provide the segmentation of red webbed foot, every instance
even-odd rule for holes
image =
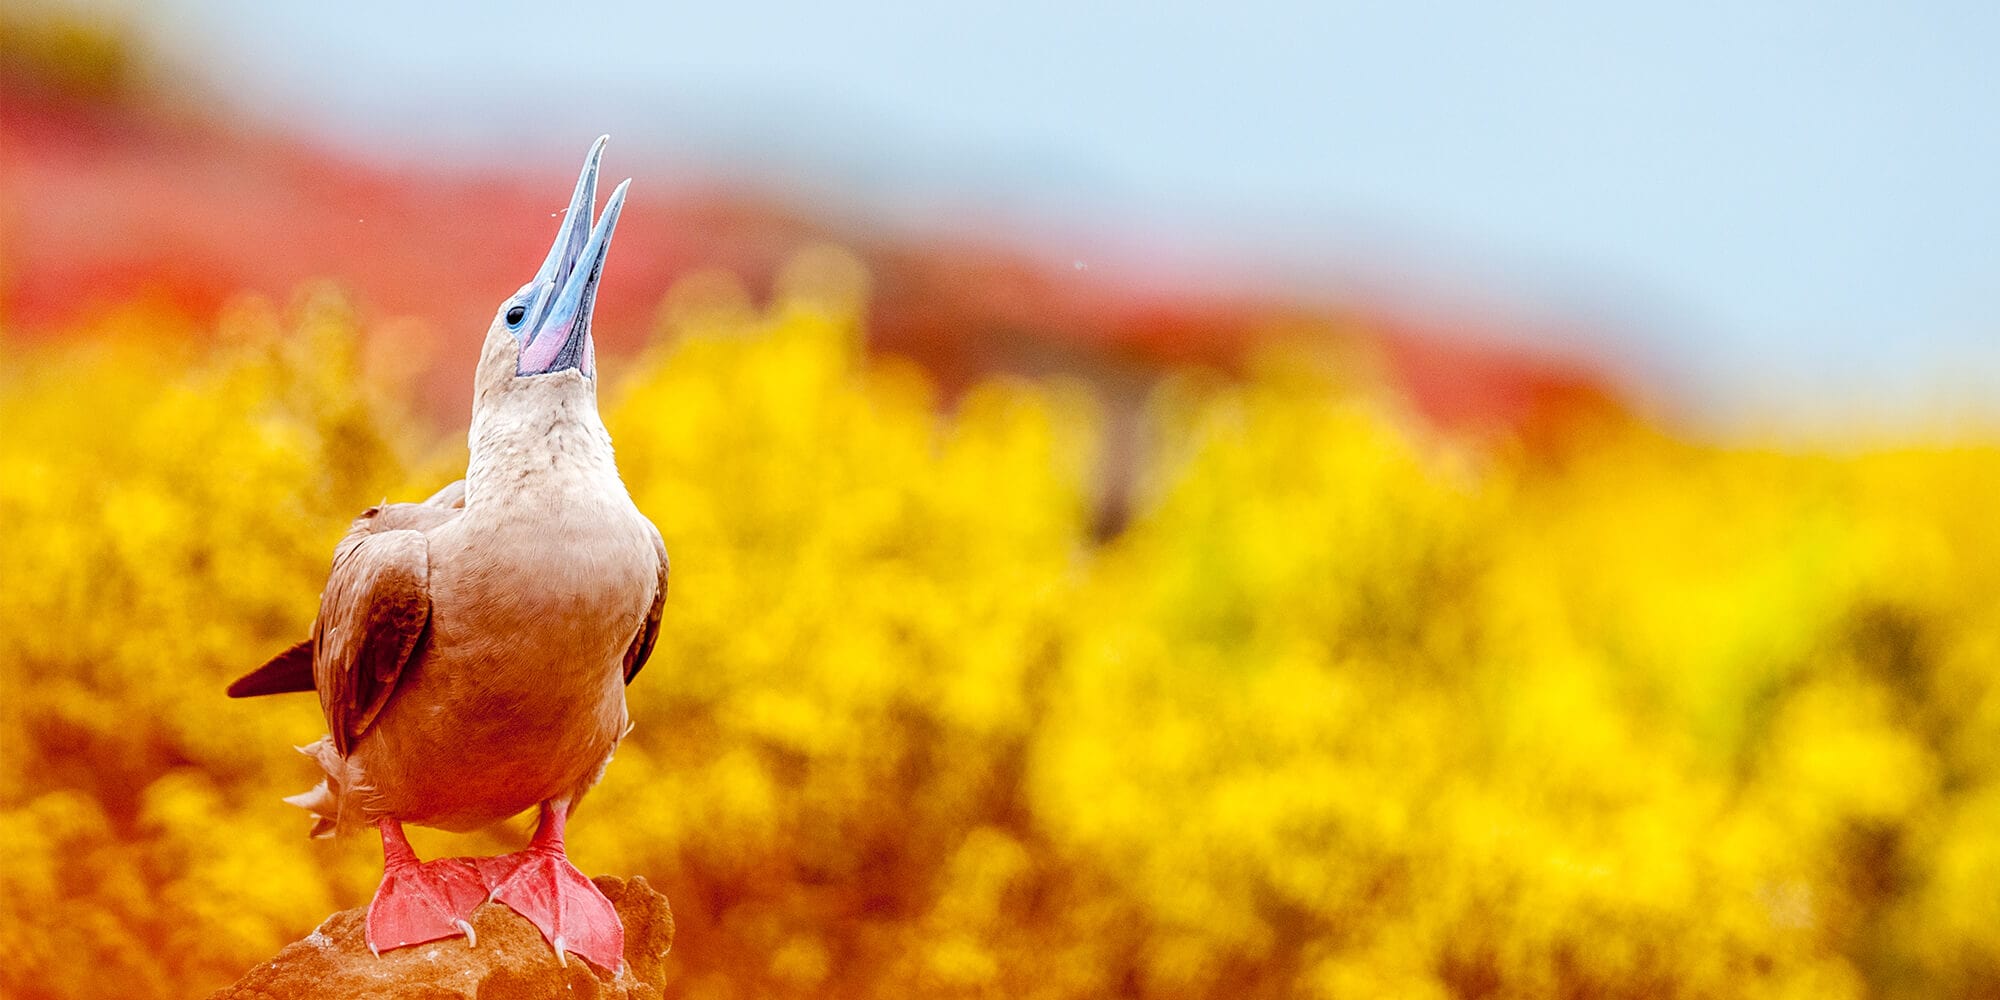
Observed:
[[[565,952],[572,952],[607,970],[616,971],[622,960],[625,936],[617,911],[606,896],[567,859],[563,842],[567,803],[544,803],[537,832],[526,850],[477,862],[494,900],[503,903],[532,922],[554,949],[560,962],[566,965]]]
[[[488,890],[479,868],[467,858],[448,858],[420,864],[396,820],[386,818],[380,822],[385,854],[384,876],[367,912],[366,929],[368,943],[373,953],[463,934],[473,946],[477,942],[468,918],[484,900]]]

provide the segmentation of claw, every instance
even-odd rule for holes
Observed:
[[[468,948],[477,948],[477,938],[476,933],[472,925],[466,920],[462,918],[454,922],[460,928],[467,939]]]
[[[567,954],[572,951],[592,963],[614,972],[622,966],[624,933],[615,908],[599,889],[570,863],[564,852],[561,834],[565,810],[560,806],[544,806],[542,822],[527,850],[478,863],[493,899],[527,918],[551,945],[559,962],[567,968]]]
[[[372,953],[379,957],[381,951],[453,936],[462,932],[472,938],[468,917],[479,904],[485,885],[478,868],[465,858],[448,858],[420,864],[394,820],[382,821],[385,856],[384,878],[368,908],[365,933]]]

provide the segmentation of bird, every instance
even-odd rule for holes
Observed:
[[[623,928],[609,900],[568,860],[563,839],[571,812],[603,773],[630,724],[625,692],[657,644],[670,565],[661,532],[636,507],[618,472],[609,435],[598,410],[591,318],[605,259],[631,180],[618,184],[593,225],[599,164],[608,136],[589,149],[566,214],[540,271],[501,305],[487,330],[476,369],[466,475],[422,502],[383,503],[361,512],[336,547],[310,635],[231,684],[232,698],[316,690],[328,730],[300,751],[315,760],[324,777],[312,790],[285,800],[312,813],[314,837],[375,827],[384,845],[384,874],[365,918],[369,946],[382,951],[463,934],[476,947],[470,914],[490,898],[534,922],[563,965],[571,953],[612,971],[623,961]],[[497,857],[418,860],[403,830],[405,823],[462,832],[488,826],[535,808],[539,823],[526,849]]]

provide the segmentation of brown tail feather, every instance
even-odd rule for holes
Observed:
[[[233,682],[226,691],[231,698],[238,698],[285,693],[311,691],[315,689],[313,669],[314,649],[313,639],[308,638],[279,653],[261,666]]]

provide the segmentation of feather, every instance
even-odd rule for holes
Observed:
[[[286,693],[310,691],[315,689],[313,665],[314,651],[314,639],[308,638],[297,643],[273,657],[261,666],[233,682],[226,690],[230,698],[241,698]]]

